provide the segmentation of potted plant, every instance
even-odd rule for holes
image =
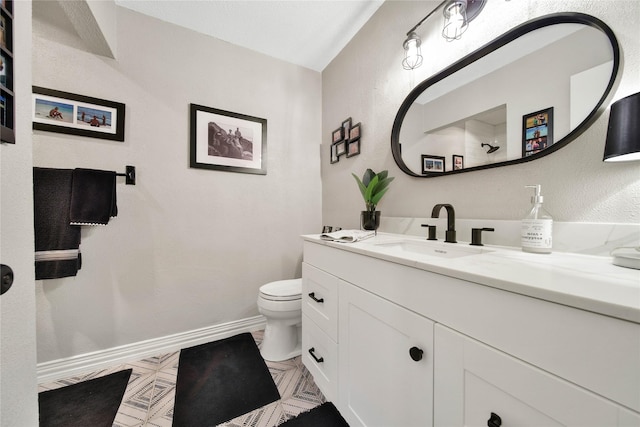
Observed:
[[[380,212],[376,210],[376,206],[387,191],[391,182],[395,178],[387,176],[389,171],[385,170],[379,173],[375,173],[372,169],[367,169],[364,174],[362,180],[359,177],[352,173],[358,185],[365,202],[366,210],[362,211],[361,216],[361,225],[364,230],[377,230],[380,223]]]

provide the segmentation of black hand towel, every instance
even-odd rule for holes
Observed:
[[[66,277],[76,275],[81,266],[81,259],[79,251],[80,239],[80,227],[71,225],[69,213],[71,192],[72,170],[65,169],[33,168],[34,198],[35,265],[36,280]]]
[[[111,217],[117,216],[116,193],[116,172],[112,171],[108,171],[77,168],[73,170],[72,177],[71,203],[70,210],[70,218],[71,224],[80,225],[106,225]]]

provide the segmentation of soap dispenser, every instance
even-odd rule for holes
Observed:
[[[552,236],[553,220],[551,216],[543,207],[543,197],[541,194],[541,185],[528,185],[524,188],[535,188],[535,194],[531,199],[532,203],[532,207],[527,216],[522,220],[521,241],[522,250],[526,252],[545,254],[551,253],[552,249]]]

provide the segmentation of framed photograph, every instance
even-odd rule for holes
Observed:
[[[339,158],[337,152],[337,145],[336,143],[332,143],[330,146],[330,162],[331,164],[335,163],[339,161]]]
[[[534,112],[523,116],[523,128],[522,151],[522,157],[528,157],[541,151],[553,144],[553,106],[546,109]]]
[[[353,126],[350,130],[349,135],[349,141],[355,141],[359,139],[360,139],[361,133],[361,123],[357,123],[357,124]]]
[[[343,128],[342,127],[337,129],[332,132],[332,143],[336,143],[343,140],[344,138]]]
[[[360,139],[358,139],[353,141],[349,141],[347,144],[347,150],[346,157],[351,157],[360,154]]]
[[[12,75],[13,77],[12,66],[12,58],[4,53],[1,49],[0,51],[0,85],[4,86],[7,90],[13,90],[13,82]]]
[[[464,159],[462,155],[452,155],[452,166],[453,170],[462,170],[464,167]]]
[[[346,154],[346,147],[347,141],[343,140],[335,144],[336,146],[336,155],[339,157],[345,154]]]
[[[226,111],[194,104],[190,104],[190,167],[253,174],[266,175],[267,119]]]
[[[124,141],[125,109],[125,104],[117,102],[64,92],[33,86],[32,91],[32,115],[33,129],[96,138],[120,141]]]
[[[441,156],[421,155],[422,165],[422,174],[436,173],[440,173],[445,172],[445,157]]]
[[[349,118],[345,120],[342,122],[343,136],[346,140],[347,139],[352,125],[352,119],[350,116]]]

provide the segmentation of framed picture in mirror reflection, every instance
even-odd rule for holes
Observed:
[[[425,155],[421,155],[422,174],[439,173],[445,172],[445,157],[441,156]]]
[[[464,167],[464,157],[461,155],[454,155],[456,154],[452,155],[452,169],[455,170],[462,170]]]
[[[528,157],[541,151],[553,144],[553,107],[534,112],[523,116],[523,129],[522,152],[522,157]]]

